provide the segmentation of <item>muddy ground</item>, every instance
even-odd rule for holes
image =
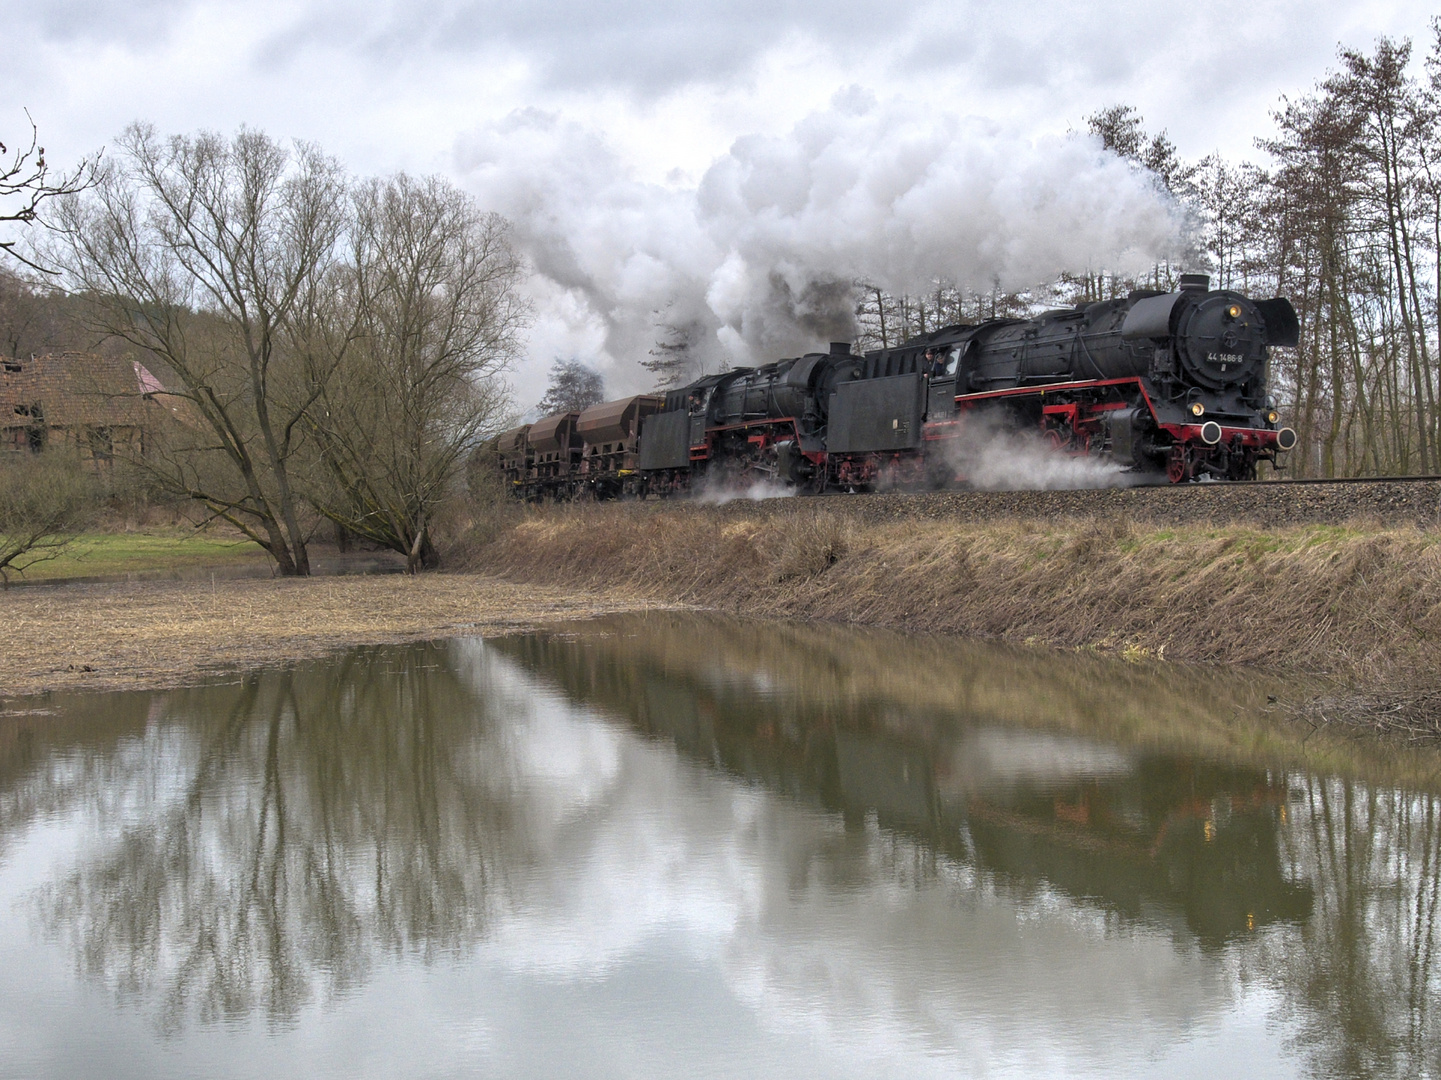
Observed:
[[[6,629],[0,655],[0,700],[55,690],[110,690],[178,686],[221,673],[315,658],[348,646],[504,632],[558,621],[658,606],[655,602],[623,593],[511,584],[475,574],[388,576],[198,582],[133,582],[16,588],[0,593],[0,624]]]

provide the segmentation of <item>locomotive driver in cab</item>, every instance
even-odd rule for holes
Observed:
[[[941,378],[954,374],[954,366],[957,356],[957,350],[951,350],[947,352],[937,353],[934,347],[927,347],[924,356],[925,360],[924,373],[932,378]]]

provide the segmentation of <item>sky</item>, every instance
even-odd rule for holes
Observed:
[[[356,174],[440,172],[510,219],[533,271],[526,286],[536,308],[525,355],[510,375],[519,409],[540,398],[552,360],[573,357],[597,367],[617,394],[649,388],[639,363],[658,340],[686,340],[707,365],[757,363],[810,348],[847,329],[836,286],[858,276],[908,290],[940,275],[974,285],[1025,285],[1067,270],[1140,264],[1169,253],[1177,236],[1174,209],[1080,133],[1094,110],[1123,101],[1138,108],[1151,130],[1165,129],[1184,157],[1250,157],[1282,95],[1302,95],[1334,65],[1338,44],[1369,49],[1379,35],[1411,38],[1426,52],[1433,10],[1413,0],[1225,0],[1187,4],[895,0],[884,7],[858,0],[748,0],[501,3],[497,0],[129,0],[1,0],[9,89],[0,112],[0,139],[14,146],[29,111],[56,166],[103,146],[133,119],[172,133],[251,127],[319,144]]]

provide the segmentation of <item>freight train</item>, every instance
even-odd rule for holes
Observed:
[[[945,327],[893,347],[856,355],[846,343],[833,343],[828,351],[708,376],[664,394],[633,397],[547,418],[501,435],[497,451],[510,489],[520,498],[628,497],[680,494],[707,484],[738,488],[764,480],[806,493],[967,485],[967,444],[1000,431],[1027,432],[1058,454],[1096,459],[1155,482],[1254,479],[1261,460],[1280,468],[1297,435],[1282,425],[1269,389],[1269,350],[1297,345],[1300,329],[1294,307],[1284,298],[1254,300],[1232,290],[1212,290],[1207,275],[1184,274],[1175,292],[1137,291],[1121,298],[1046,312],[1032,319],[1000,319]]]

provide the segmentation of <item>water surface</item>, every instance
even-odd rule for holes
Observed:
[[[1441,979],[1436,972],[1441,855],[1437,760],[1312,736],[1266,711],[1278,688],[1257,677],[819,627],[768,626],[664,613],[506,639],[359,650],[336,659],[181,691],[11,700],[0,718],[0,1077],[217,1076],[1441,1076]]]

